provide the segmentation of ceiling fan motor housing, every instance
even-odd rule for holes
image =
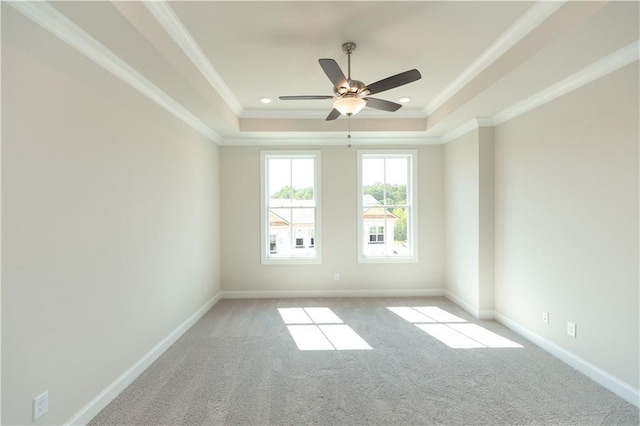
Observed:
[[[368,93],[365,89],[366,89],[366,85],[362,82],[357,80],[353,80],[347,81],[347,86],[338,86],[334,87],[334,93],[338,96],[342,97],[343,96],[364,96]]]

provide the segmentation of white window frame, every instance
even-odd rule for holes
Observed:
[[[321,183],[320,179],[321,157],[319,150],[278,150],[276,151],[261,151],[260,163],[261,189],[261,206],[260,210],[261,220],[261,244],[260,248],[261,256],[261,264],[266,265],[281,265],[322,264],[321,227]],[[267,187],[269,172],[267,164],[267,160],[272,158],[291,159],[310,159],[314,160],[314,198],[315,202],[314,229],[314,241],[315,257],[303,256],[279,256],[276,258],[271,255],[270,245],[269,224],[269,204]]]
[[[358,263],[418,263],[418,154],[418,150],[378,150],[362,149],[357,151],[357,218],[358,240]],[[369,236],[365,235],[367,231],[364,222],[364,216],[362,170],[363,158],[408,158],[407,182],[408,186],[407,193],[407,233],[410,244],[410,256],[388,255],[365,255],[365,249],[368,244]]]

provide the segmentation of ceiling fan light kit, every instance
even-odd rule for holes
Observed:
[[[357,97],[342,97],[335,100],[333,105],[335,109],[339,111],[342,115],[349,116],[355,115],[359,112],[365,107],[366,103],[364,99]]]
[[[361,111],[365,106],[376,109],[392,112],[396,111],[403,106],[398,103],[376,98],[369,97],[369,95],[392,89],[420,79],[421,75],[417,69],[410,70],[391,76],[368,85],[360,81],[351,78],[351,54],[356,50],[356,44],[352,42],[347,42],[342,45],[342,50],[347,54],[348,72],[346,77],[335,60],[327,58],[319,58],[319,64],[333,85],[334,96],[322,95],[280,96],[279,100],[303,100],[334,99],[333,109],[326,118],[326,121],[335,120],[341,115],[351,117]]]

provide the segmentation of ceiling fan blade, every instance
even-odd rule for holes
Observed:
[[[335,87],[348,87],[347,80],[343,72],[335,60],[327,58],[319,59],[319,63],[323,70]]]
[[[329,99],[333,99],[333,96],[327,95],[301,95],[299,96],[279,96],[280,101],[281,100],[316,100]]]
[[[364,98],[367,102],[366,106],[372,108],[386,111],[395,112],[403,106],[397,103],[381,99],[366,97],[368,98]]]
[[[341,114],[337,109],[333,109],[326,118],[325,121],[329,121],[337,119]]]
[[[421,74],[417,69],[413,69],[399,74],[394,75],[390,77],[380,80],[369,85],[363,90],[363,92],[368,91],[367,95],[368,94],[373,94],[392,89],[412,82],[421,79]]]

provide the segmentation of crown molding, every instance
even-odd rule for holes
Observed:
[[[424,110],[426,115],[430,115],[503,55],[533,30],[541,24],[567,2],[566,1],[543,1],[537,2],[530,8],[513,24],[487,49],[472,63],[450,84],[431,101]]]
[[[285,117],[288,119],[325,119],[330,110],[331,106],[329,104],[326,111],[308,110],[278,110],[274,109],[254,110],[245,110],[239,118],[244,119],[281,119]],[[392,117],[388,111],[374,110],[370,108],[357,113],[357,118],[427,118],[422,109],[401,109],[393,113]]]
[[[208,138],[217,143],[222,142],[222,137],[198,118],[107,48],[75,24],[49,4],[45,2],[33,2],[11,1],[8,4],[22,14],[69,45],[104,69],[120,79],[197,131]]]
[[[240,103],[186,28],[166,1],[163,0],[159,1],[148,1],[142,2],[163,28],[213,87],[220,95],[231,109],[237,116],[241,116],[244,112]]]
[[[476,117],[475,119],[478,128],[487,127],[492,127],[495,125],[494,120],[492,117]]]
[[[220,146],[306,146],[310,147],[315,146],[345,146],[350,144],[354,146],[386,145],[401,146],[437,145],[442,143],[440,138],[428,137],[360,137],[353,135],[352,139],[347,139],[346,134],[339,136],[330,136],[322,138],[263,138],[226,138],[221,142]]]
[[[628,45],[575,73],[555,84],[522,101],[517,103],[493,116],[493,124],[498,125],[534,109],[574,90],[615,71],[640,59],[640,40],[636,40]]]
[[[445,134],[439,138],[440,142],[441,143],[445,144],[466,134],[476,129],[483,127],[494,127],[494,120],[490,117],[478,117],[470,120]]]

